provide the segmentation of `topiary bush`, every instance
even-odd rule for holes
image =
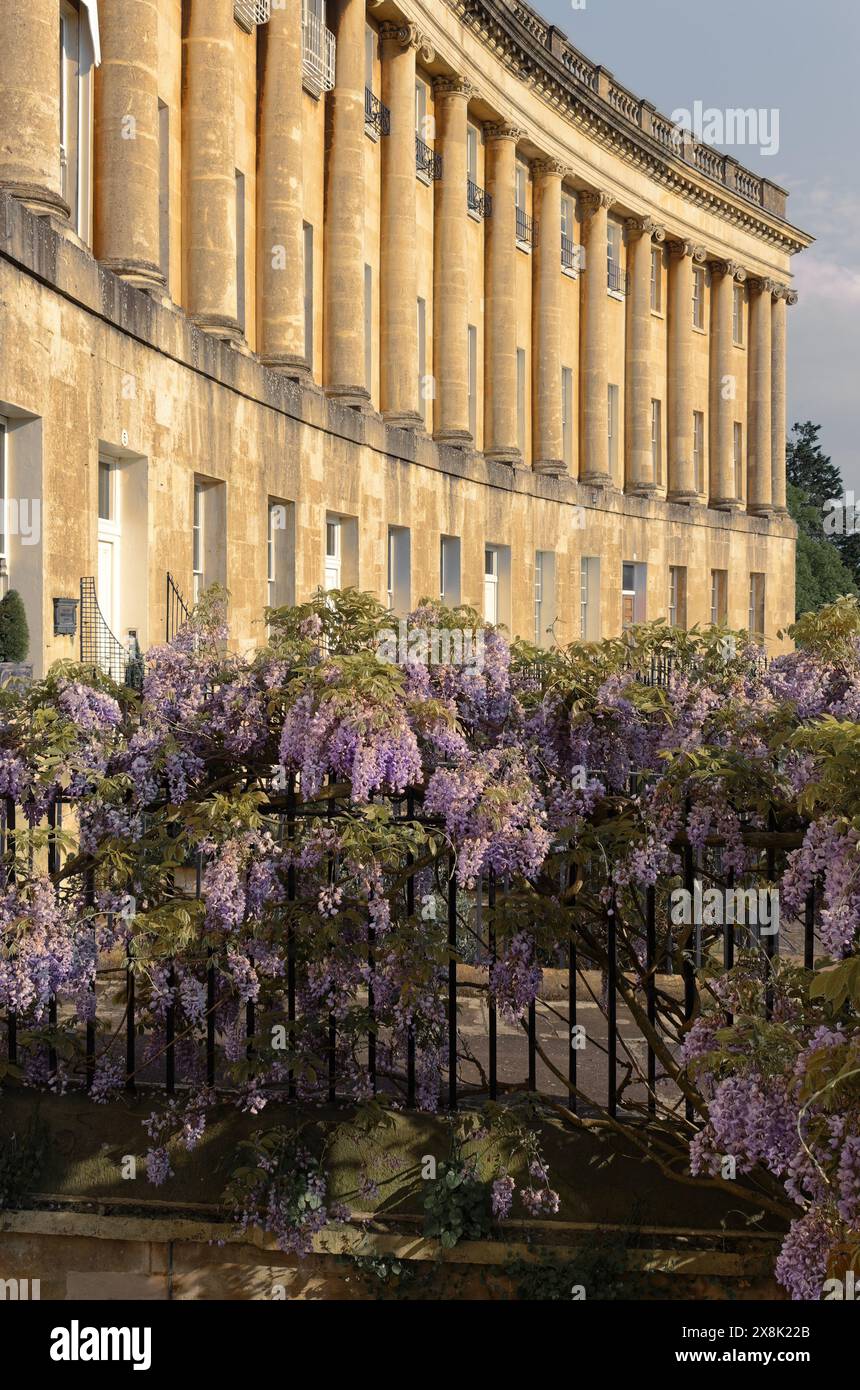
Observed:
[[[25,660],[29,649],[29,632],[24,605],[20,595],[16,590],[9,590],[0,602],[0,661],[9,662],[20,662]]]

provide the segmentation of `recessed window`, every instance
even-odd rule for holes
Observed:
[[[651,311],[658,314],[662,313],[662,251],[656,247],[652,247],[651,254],[651,272],[650,303]]]
[[[693,452],[695,487],[699,494],[704,494],[705,490],[704,425],[704,412],[693,411]]]
[[[477,381],[478,375],[477,352],[477,327],[473,325],[468,325],[468,394],[469,428],[473,441],[477,442]]]
[[[71,225],[83,241],[89,242],[91,226],[90,206],[91,198],[90,154],[92,139],[93,107],[92,78],[94,55],[88,10],[83,12],[77,3],[61,0],[60,8],[59,75],[60,103],[59,120],[61,188],[63,198],[70,208]]]
[[[425,425],[427,420],[428,399],[432,396],[432,382],[427,375],[427,345],[426,302],[424,298],[418,297],[417,302],[417,334],[418,356],[418,388],[419,410]]]
[[[195,483],[193,494],[192,550],[193,598],[196,605],[205,586],[204,577],[204,489],[202,483]]]
[[[440,597],[443,604],[451,608],[459,606],[461,599],[461,546],[459,537],[442,535],[440,539]]]
[[[572,470],[573,454],[573,370],[569,367],[562,367],[562,436],[563,458],[568,470]]]
[[[304,349],[305,359],[313,372],[314,346],[314,230],[311,224],[303,221],[303,265],[304,287]]]
[[[365,264],[364,269],[364,351],[365,385],[369,393],[372,393],[372,325],[373,303],[373,289],[372,268],[370,264]]]
[[[653,480],[659,487],[663,481],[662,458],[662,410],[661,401],[657,399],[651,399],[651,445]]]
[[[504,545],[488,544],[485,548],[484,575],[484,620],[494,625],[510,625],[510,548]]]
[[[409,528],[398,526],[388,526],[387,574],[387,588],[388,606],[391,611],[402,616],[409,612],[411,605],[411,534]]]
[[[294,509],[292,503],[270,498],[268,502],[267,529],[267,561],[268,607],[277,608],[295,603],[295,554]]]
[[[625,288],[625,281],[621,266],[622,229],[620,224],[610,220],[607,225],[607,286],[610,293],[616,296],[623,295]]]
[[[341,517],[330,516],[326,518],[325,537],[325,568],[324,589],[329,590],[340,589],[342,585],[342,537],[343,529]]]
[[[705,272],[704,267],[693,267],[693,289],[692,312],[693,325],[697,330],[704,331],[705,321]]]
[[[614,475],[617,469],[619,453],[618,437],[619,431],[619,386],[611,383],[608,387],[607,411],[608,433],[608,455],[610,472]]]
[[[711,570],[710,623],[715,626],[724,626],[727,622],[728,606],[727,602],[728,590],[728,572],[723,569]]]
[[[735,346],[743,347],[744,343],[744,290],[742,285],[736,284],[733,287],[733,342]]]
[[[526,353],[524,348],[517,348],[516,354],[517,376],[517,440],[520,453],[525,457],[526,447]]]
[[[765,632],[765,573],[750,573],[749,621],[749,631],[751,638],[763,643]]]
[[[647,568],[645,564],[640,562],[624,562],[622,566],[622,627],[626,629],[644,622],[646,615],[646,588]]]
[[[553,628],[556,620],[555,579],[555,553],[548,551],[536,551],[535,557],[534,602],[534,646],[547,648],[553,641]]]
[[[687,625],[687,572],[686,567],[669,566],[669,605],[668,620],[671,627],[686,629]]]
[[[600,557],[584,557],[580,561],[580,638],[584,641],[597,641],[600,637]]]
[[[236,273],[237,295],[237,321],[242,334],[246,332],[245,261],[245,176],[241,171],[235,170],[236,227]]]
[[[733,425],[733,457],[736,499],[742,500],[744,495],[743,480],[743,423],[735,421]]]

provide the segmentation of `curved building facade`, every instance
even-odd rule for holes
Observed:
[[[794,613],[794,527],[785,510],[785,360],[792,257],[812,240],[788,221],[785,192],[672,124],[518,0],[26,0],[9,0],[0,22],[0,429],[6,496],[2,580],[25,597],[36,668],[99,643],[147,647],[171,630],[178,606],[215,580],[230,589],[232,634],[240,645],[263,639],[263,608],[305,598],[317,588],[359,584],[404,613],[424,595],[467,603],[539,644],[615,635],[627,624],[663,616],[682,627],[716,621],[750,629],[771,648]]]

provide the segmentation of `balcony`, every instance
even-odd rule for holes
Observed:
[[[561,238],[561,264],[564,271],[572,275],[576,275],[584,269],[585,261],[584,247],[562,233]]]
[[[442,157],[438,155],[416,134],[415,140],[416,158],[416,168],[418,175],[423,181],[428,182],[441,179],[442,175]]]
[[[492,215],[492,197],[481,188],[470,178],[467,182],[467,203],[469,213],[479,219],[486,219]]]
[[[537,240],[537,222],[521,208],[516,207],[516,239],[518,246],[525,250],[533,250]]]
[[[607,271],[607,288],[610,293],[620,296],[626,296],[629,291],[629,273],[622,271],[617,263],[609,261]]]
[[[367,132],[372,138],[376,139],[390,134],[390,111],[372,91],[365,87],[365,127]]]
[[[336,44],[334,36],[317,15],[304,4],[302,14],[303,58],[302,65],[304,85],[313,95],[318,96],[333,89],[335,81]]]
[[[234,0],[234,18],[248,33],[255,27],[266,23],[270,20],[271,0]]]

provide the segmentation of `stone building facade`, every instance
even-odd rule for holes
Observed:
[[[6,0],[0,9],[0,425],[5,506],[3,581],[25,597],[37,670],[99,638],[99,660],[164,639],[175,590],[189,603],[212,580],[229,587],[234,640],[248,645],[264,637],[264,606],[304,599],[319,586],[360,585],[403,612],[425,594],[468,603],[539,643],[616,635],[625,623],[664,616],[681,625],[722,621],[759,633],[770,647],[794,612],[794,528],[785,511],[785,358],[792,255],[811,241],[787,221],[785,192],[685,133],[591,62],[520,0]]]

